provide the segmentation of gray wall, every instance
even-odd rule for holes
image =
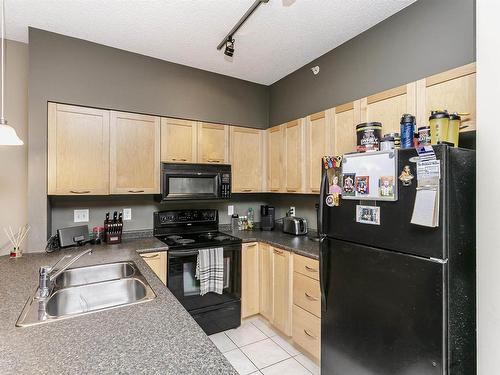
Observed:
[[[261,85],[156,59],[65,36],[31,28],[29,32],[29,127],[28,188],[28,219],[32,227],[28,243],[28,251],[42,251],[48,234],[51,230],[50,213],[46,192],[47,101],[52,101],[111,109],[254,127],[265,128],[268,124],[268,87]]]
[[[377,25],[275,83],[271,86],[270,103],[270,125],[276,125],[348,102],[440,72],[475,61],[475,0],[420,0]],[[317,77],[313,75],[310,68],[318,64],[321,70]]]
[[[132,221],[124,221],[124,230],[128,231],[148,229],[153,229],[153,212],[161,210],[178,209],[212,208],[219,210],[219,220],[220,224],[230,224],[230,216],[227,215],[227,209],[228,205],[234,205],[234,211],[240,215],[246,215],[248,208],[252,207],[255,212],[255,220],[260,222],[260,205],[265,204],[266,200],[265,194],[251,195],[240,194],[234,195],[232,199],[225,201],[208,201],[174,202],[160,204],[154,201],[153,196],[147,196],[141,197],[137,196],[127,197],[110,196],[110,197],[51,197],[52,218],[51,233],[54,234],[57,229],[75,225],[88,224],[90,231],[93,226],[102,225],[106,212],[121,211],[125,208],[132,208]],[[79,223],[75,224],[73,221],[73,209],[89,209],[89,223]]]
[[[89,209],[90,220],[88,224],[89,229],[102,224],[106,212],[121,211],[125,208],[132,208],[132,221],[125,221],[124,231],[128,231],[149,229],[153,228],[153,212],[161,210],[192,208],[213,208],[219,210],[219,220],[221,224],[230,224],[230,218],[227,214],[227,205],[234,205],[234,212],[240,215],[245,215],[250,206],[254,209],[256,222],[260,221],[260,205],[267,204],[276,206],[276,218],[283,217],[290,206],[296,206],[296,216],[307,218],[310,228],[316,229],[316,212],[314,206],[318,199],[318,195],[276,194],[234,194],[232,199],[225,201],[208,201],[174,202],[163,204],[155,202],[152,196],[138,197],[140,196],[124,197],[115,196],[103,197],[51,197],[51,233],[54,234],[57,229],[81,224],[73,222],[73,209]]]

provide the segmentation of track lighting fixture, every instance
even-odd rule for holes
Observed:
[[[226,42],[224,54],[230,57],[233,57],[234,51],[234,44],[235,40],[231,38],[228,38],[228,39]]]
[[[217,47],[217,50],[221,50],[225,46],[224,54],[230,57],[232,57],[234,53],[234,41],[233,36],[237,31],[243,24],[261,4],[268,2],[270,0],[255,0],[251,7],[247,11],[240,19],[230,31],[226,36],[219,44]]]

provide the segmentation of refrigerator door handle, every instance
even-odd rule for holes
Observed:
[[[328,255],[324,252],[320,244],[319,258],[320,278],[319,276],[320,282],[321,304],[321,309],[322,313],[327,312],[327,291],[324,285],[327,285],[328,271],[328,258],[327,260]]]
[[[323,167],[323,164],[322,167],[322,172],[323,170],[320,188],[320,195],[318,211],[318,229],[317,227],[318,235],[319,239],[320,237],[320,242],[322,242],[326,236],[323,232],[323,215],[325,200],[325,196],[327,181],[327,175],[326,171]]]

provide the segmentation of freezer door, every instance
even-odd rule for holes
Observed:
[[[367,202],[351,200],[341,200],[339,207],[329,207],[324,204],[325,196],[320,197],[322,203],[322,233],[334,238],[402,252],[416,255],[443,259],[447,258],[447,241],[445,228],[447,228],[446,216],[444,213],[448,197],[447,190],[447,180],[448,150],[443,146],[436,146],[435,151],[437,159],[441,160],[441,193],[439,227],[431,228],[410,224],[416,195],[416,163],[409,160],[414,160],[418,153],[413,149],[400,150],[398,157],[398,174],[407,164],[415,177],[410,186],[404,186],[398,178],[398,201],[394,202],[377,201],[376,205],[380,207],[380,225],[362,224],[356,222],[356,206],[367,204]],[[323,184],[328,183],[323,178]],[[456,186],[457,190],[461,186]]]
[[[420,375],[445,374],[445,343],[444,278],[446,265],[426,259],[325,238],[321,250],[321,284],[323,296],[321,339],[321,373],[332,375]]]

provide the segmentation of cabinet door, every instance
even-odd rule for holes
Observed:
[[[164,251],[160,252],[141,254],[142,259],[145,261],[152,270],[165,285],[167,284],[167,253]]]
[[[244,244],[242,246],[242,284],[241,311],[242,318],[257,314],[259,313],[259,250],[257,242]]]
[[[272,192],[279,192],[283,190],[282,178],[284,170],[283,165],[283,126],[276,126],[267,130],[267,146],[268,150],[267,154],[268,160],[268,190]]]
[[[290,252],[274,248],[273,249],[273,325],[288,336],[291,336],[292,310],[292,303],[293,299],[292,292],[292,258]]]
[[[197,161],[197,121],[192,121],[179,119],[165,118],[161,118],[161,162],[184,162],[193,163]]]
[[[144,115],[111,111],[110,140],[110,193],[115,194],[156,194],[160,192],[160,118]]]
[[[231,127],[231,154],[232,176],[232,192],[258,192],[262,191],[263,173],[263,134],[261,130],[239,127]]]
[[[400,120],[402,115],[406,113],[416,115],[416,83],[411,83],[373,95],[372,95],[361,101],[361,122],[378,122],[382,123],[382,135],[394,132],[400,133]]]
[[[306,191],[315,193],[319,193],[322,170],[322,158],[326,155],[331,155],[332,151],[331,146],[332,137],[331,132],[331,128],[327,116],[327,112],[325,111],[307,117],[306,122],[306,148],[308,153],[306,174],[308,183],[306,187]]]
[[[109,194],[109,111],[52,103],[48,103],[48,195],[104,195]]]
[[[296,120],[288,123],[284,126],[285,135],[284,139],[285,145],[284,160],[285,168],[285,190],[288,192],[300,192],[302,189],[303,164],[304,156],[302,125],[300,120]]]
[[[204,163],[229,163],[229,126],[224,125],[205,123],[200,123],[198,127],[198,161]]]
[[[473,63],[450,70],[424,79],[417,82],[417,96],[418,116],[417,120],[419,125],[428,124],[428,118],[432,110],[441,109],[445,109],[450,112],[469,113],[462,116],[462,126],[466,126],[462,131],[470,131],[476,129],[476,65]]]
[[[272,263],[273,259],[271,246],[264,243],[259,243],[259,264],[260,272],[259,277],[260,281],[259,285],[260,293],[260,314],[270,321],[272,322],[273,318],[273,274],[272,276],[273,268]]]
[[[354,102],[339,106],[334,108],[334,118],[333,122],[334,130],[334,155],[342,155],[349,152],[356,152],[356,126],[360,121],[360,101],[356,101]]]

